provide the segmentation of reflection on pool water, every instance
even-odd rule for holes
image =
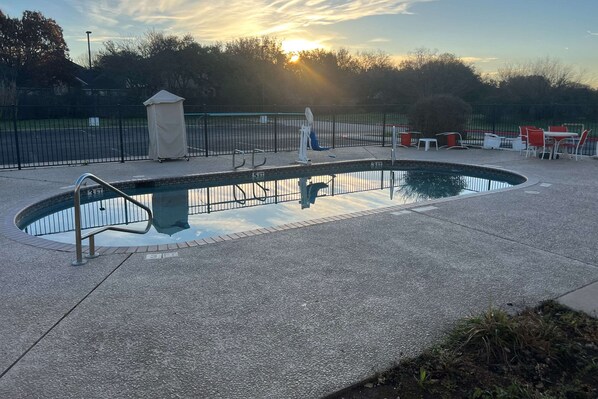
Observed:
[[[200,183],[195,185],[159,187],[136,194],[125,190],[137,200],[151,207],[154,217],[151,230],[143,236],[107,230],[96,237],[96,246],[142,246],[183,242],[292,223],[411,203],[423,200],[476,193],[510,187],[513,183],[502,177],[479,175],[474,176],[436,171],[414,170],[364,170],[341,173],[335,173],[287,178],[271,178],[268,174],[268,180],[255,179],[235,184]],[[82,224],[84,232],[107,225],[125,225],[143,228],[147,215],[144,211],[122,198],[115,198],[95,190],[88,193],[88,202],[82,204]],[[63,203],[52,211],[30,220],[20,228],[29,234],[64,243],[74,243],[73,207]]]

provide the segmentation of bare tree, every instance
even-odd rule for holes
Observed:
[[[365,72],[376,69],[394,69],[394,66],[388,54],[381,51],[375,52],[358,52],[356,57],[356,61],[360,71]]]
[[[517,64],[506,64],[502,67],[498,69],[498,82],[507,82],[518,77],[525,77],[536,76],[544,78],[553,88],[572,86],[585,85],[586,73],[584,70],[574,68],[573,66],[563,64],[560,60],[549,57],[545,57],[536,60]]]
[[[586,82],[585,71],[563,63],[557,59],[547,57],[536,60],[517,64],[507,64],[499,69],[496,83],[498,100],[511,103],[528,103],[532,104],[555,103],[570,103],[591,102],[595,92]]]
[[[77,56],[73,58],[73,62],[78,65],[84,68],[89,68],[89,55],[86,51],[85,53],[82,53]],[[96,66],[99,58],[100,52],[101,51],[93,50],[91,52],[92,66]]]

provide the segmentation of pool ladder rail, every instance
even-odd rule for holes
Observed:
[[[267,159],[265,155],[265,150],[256,148],[254,148],[251,153],[252,155],[252,169],[266,164]],[[246,151],[238,149],[233,150],[232,164],[233,162],[233,169],[235,170],[245,165],[246,161],[245,157]],[[263,154],[263,162],[256,164],[255,161],[255,154],[257,153]],[[243,157],[242,163],[236,165],[236,155],[242,155]]]
[[[250,198],[250,200],[257,200],[261,202],[266,202],[268,195],[268,191],[270,190],[258,182],[254,181],[252,184],[253,198]],[[233,192],[234,202],[244,206],[247,202],[247,194],[243,188],[238,184],[233,185]],[[261,197],[256,194],[256,185],[263,191],[264,195]],[[237,190],[241,192],[244,198],[240,199],[237,196]]]
[[[83,258],[82,241],[89,238],[89,254],[84,257],[89,259],[100,256],[95,251],[95,235],[109,230],[139,234],[144,234],[148,232],[152,225],[152,221],[153,217],[151,209],[115,187],[107,182],[90,173],[85,173],[76,180],[73,194],[74,202],[75,235],[76,253],[76,260],[72,262],[72,265],[77,266],[85,264],[87,261]],[[83,235],[81,225],[81,214],[80,191],[82,185],[88,179],[98,183],[101,187],[114,192],[125,199],[145,210],[148,214],[147,226],[142,230],[127,228],[111,225],[102,227],[87,233]]]

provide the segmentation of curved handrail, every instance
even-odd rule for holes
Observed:
[[[246,193],[243,189],[242,187],[241,187],[237,184],[236,183],[233,187],[233,195],[235,202],[239,203],[241,205],[245,205],[247,197]],[[239,200],[237,197],[235,188],[238,188],[241,192],[243,195],[243,199]]]
[[[105,181],[90,173],[83,173],[75,182],[75,186],[73,194],[74,206],[76,245],[76,255],[77,259],[71,264],[80,265],[87,263],[83,260],[82,251],[82,240],[89,237],[89,254],[87,257],[92,258],[97,256],[95,253],[95,243],[94,236],[108,230],[127,232],[137,234],[144,234],[148,232],[152,225],[153,215],[150,208]],[[147,226],[142,230],[133,229],[115,226],[105,226],[82,235],[81,218],[80,190],[83,182],[88,179],[94,181],[103,187],[114,192],[125,199],[145,210],[148,214]]]
[[[233,169],[237,169],[245,165],[246,161],[245,156],[245,152],[241,150],[237,149],[236,148],[233,152],[232,162],[233,164]],[[237,165],[235,159],[237,154],[243,155],[243,161],[241,164]]]
[[[255,168],[261,166],[265,164],[267,160],[266,156],[265,156],[265,151],[261,149],[254,148],[252,152],[252,168]],[[263,162],[262,162],[258,164],[255,163],[255,154],[258,153],[264,154],[263,156],[264,156]]]
[[[256,199],[262,202],[265,202],[267,199],[267,193],[269,190],[257,182],[253,182],[252,188],[253,192],[254,199]],[[264,194],[264,196],[263,197],[259,197],[256,195],[256,191],[255,187],[256,185],[260,188],[261,188]]]

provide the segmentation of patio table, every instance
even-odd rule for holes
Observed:
[[[555,155],[558,154],[558,149],[560,141],[566,138],[576,138],[580,136],[576,133],[568,132],[562,132],[544,131],[544,136],[547,137],[553,138],[555,140],[555,144],[553,147],[551,155],[551,159],[556,159]]]
[[[438,143],[437,139],[431,138],[419,138],[417,144],[417,148],[419,151],[420,145],[420,143],[424,143],[424,151],[428,151],[430,147],[430,143],[434,143],[436,147],[437,152],[438,150]]]

